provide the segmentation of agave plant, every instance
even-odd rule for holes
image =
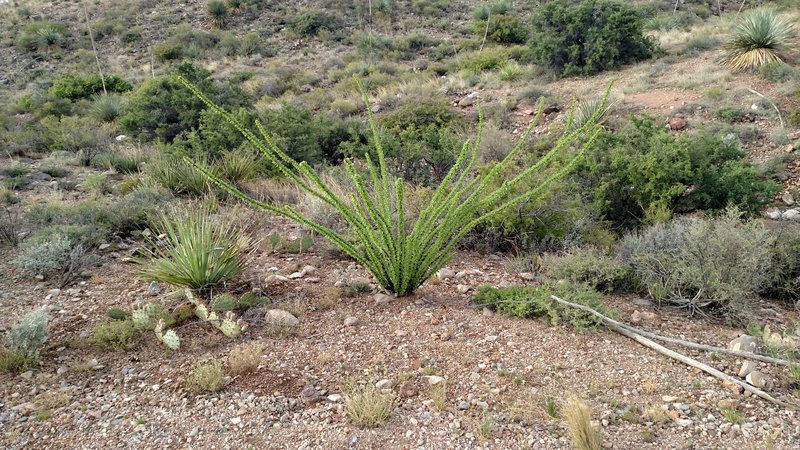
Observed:
[[[206,6],[206,10],[209,16],[209,20],[213,26],[220,28],[224,27],[229,14],[228,7],[223,1],[219,0],[211,0]]]
[[[146,280],[164,282],[171,285],[203,291],[216,287],[231,280],[243,270],[246,257],[252,247],[249,237],[235,223],[233,215],[216,220],[206,206],[183,211],[176,211],[172,215],[162,214],[156,218],[155,229],[166,236],[164,242],[159,242],[149,253],[149,258],[139,261],[143,265],[142,278]]]
[[[781,53],[788,49],[790,42],[794,36],[794,29],[791,23],[771,9],[755,9],[745,16],[736,24],[731,40],[723,47],[721,62],[725,65],[736,70],[744,70],[756,68],[768,63],[783,62]]]
[[[279,206],[254,199],[214,174],[212,170],[187,159],[195,168],[228,193],[256,207],[295,221],[322,235],[372,273],[381,287],[400,296],[412,294],[415,290],[453,257],[455,247],[464,236],[478,225],[523,202],[541,198],[548,184],[570,171],[587,146],[596,138],[599,128],[595,122],[604,106],[598,108],[597,113],[576,129],[570,131],[572,112],[565,131],[552,149],[534,165],[516,170],[517,176],[502,183],[497,182],[501,173],[509,173],[534,126],[540,122],[544,102],[539,103],[538,112],[518,143],[501,162],[482,172],[475,171],[483,121],[481,113],[476,141],[465,141],[455,162],[422,211],[415,218],[408,214],[404,205],[404,181],[389,174],[378,130],[369,108],[367,108],[377,160],[366,153],[365,160],[368,175],[362,175],[348,158],[344,163],[355,193],[348,197],[337,195],[307,163],[294,160],[278,147],[260,123],[256,123],[260,137],[249,130],[231,114],[218,106],[184,78],[179,78],[182,83],[196,94],[208,107],[241,132],[252,145],[259,150],[270,163],[300,188],[333,208],[348,224],[357,241],[352,243],[349,237],[310,219],[288,206]],[[534,189],[516,195],[514,188],[554,162],[557,155],[568,152],[575,147],[575,151],[567,155],[566,163],[555,168],[545,180]],[[356,78],[366,104],[370,103],[367,94]]]

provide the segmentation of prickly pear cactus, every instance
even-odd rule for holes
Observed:
[[[132,311],[131,315],[131,319],[135,327],[142,329],[152,329],[154,325],[150,317],[144,309],[137,309]]]
[[[131,314],[123,309],[112,307],[107,310],[107,315],[114,320],[125,320]]]
[[[213,310],[222,312],[235,310],[237,308],[238,304],[236,300],[232,295],[228,294],[224,294],[217,296],[212,300],[210,305]]]
[[[163,331],[165,324],[162,318],[157,324],[154,331],[157,338],[169,348],[173,350],[178,350],[180,347],[180,339],[174,330],[166,330],[166,332]]]
[[[232,312],[228,312],[220,323],[214,325],[228,337],[234,338],[238,337],[247,327],[246,323],[236,317]]]

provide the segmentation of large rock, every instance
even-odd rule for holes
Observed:
[[[729,350],[748,352],[755,353],[758,348],[758,338],[751,336],[747,335],[743,335],[731,341],[729,345]]]
[[[380,293],[376,293],[373,297],[375,301],[375,303],[379,305],[384,304],[391,302],[395,300],[395,297],[386,294]]]
[[[765,388],[767,384],[767,381],[765,377],[761,372],[757,371],[753,371],[747,375],[746,380],[749,383],[753,386],[757,388]]]
[[[788,209],[782,213],[782,219],[785,220],[796,221],[800,221],[800,212],[796,209]]]
[[[687,126],[687,122],[685,118],[676,116],[669,119],[669,126],[670,130],[675,131],[679,131],[684,130]]]
[[[276,326],[295,327],[299,325],[299,320],[292,314],[287,311],[278,309],[272,309],[267,312],[265,318],[267,324]]]

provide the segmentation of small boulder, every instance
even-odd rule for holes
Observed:
[[[445,378],[438,376],[430,375],[432,376],[427,376],[421,377],[428,382],[428,384],[432,386],[440,384],[444,382],[445,382]]]
[[[441,269],[435,274],[440,278],[445,279],[453,278],[456,274],[452,269],[445,267]]]
[[[379,305],[386,304],[395,300],[395,297],[386,294],[380,293],[376,293],[373,297],[375,301],[375,303]]]
[[[536,279],[536,274],[531,272],[522,272],[518,274],[520,278],[526,281],[535,281]]]
[[[459,284],[456,288],[459,293],[464,294],[465,294],[470,291],[471,287],[467,285]]]
[[[747,376],[745,380],[753,386],[757,388],[765,388],[767,384],[767,380],[765,376],[761,372],[757,371],[751,371]]]
[[[786,192],[781,196],[781,200],[787,205],[790,206],[794,204],[795,200],[793,196],[790,192]]]
[[[359,322],[358,318],[353,316],[349,316],[345,318],[343,322],[344,326],[349,327],[356,326]]]
[[[670,130],[675,131],[679,131],[683,130],[687,128],[687,122],[685,118],[676,116],[669,119],[669,126]]]
[[[743,335],[731,341],[729,345],[729,350],[748,352],[755,353],[758,348],[758,338],[751,336],[747,335]]]
[[[781,217],[783,220],[796,221],[800,221],[800,212],[796,209],[787,209],[787,210],[783,212]]]
[[[738,376],[744,378],[748,376],[751,373],[756,370],[757,366],[755,362],[750,360],[745,360],[742,365],[738,373]]]
[[[299,320],[292,314],[287,311],[278,309],[272,309],[267,312],[265,318],[267,324],[276,326],[295,327],[299,325]]]
[[[308,386],[301,391],[301,397],[303,401],[306,405],[311,405],[320,401],[321,400],[321,396],[313,386]]]

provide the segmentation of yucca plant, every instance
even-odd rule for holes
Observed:
[[[90,108],[90,114],[96,119],[103,122],[112,122],[118,118],[121,114],[123,105],[121,96],[113,94],[103,95],[95,98]]]
[[[213,26],[220,28],[224,27],[229,14],[228,8],[226,4],[222,1],[218,0],[213,0],[208,2],[206,6],[206,10],[209,16],[209,20]]]
[[[553,148],[535,164],[517,171],[518,175],[502,184],[495,181],[501,173],[508,173],[508,166],[515,164],[533,127],[540,122],[544,102],[539,103],[538,112],[518,143],[501,162],[482,172],[475,171],[483,121],[481,113],[476,141],[465,141],[454,164],[435,191],[427,205],[415,219],[408,219],[404,205],[405,188],[403,179],[392,177],[389,173],[376,124],[368,107],[369,120],[374,142],[377,165],[370,154],[365,155],[366,175],[362,175],[348,158],[344,164],[356,194],[346,197],[337,195],[306,162],[295,161],[282,151],[260,123],[256,123],[260,137],[249,130],[231,114],[218,106],[184,78],[179,78],[182,83],[196,94],[207,106],[241,132],[250,143],[277,169],[300,188],[334,208],[345,221],[357,241],[352,243],[348,237],[302,215],[289,206],[280,206],[263,202],[246,195],[202,165],[187,159],[195,168],[228,193],[256,207],[293,220],[322,235],[372,273],[381,287],[400,296],[409,295],[453,257],[455,247],[464,236],[478,225],[521,203],[539,198],[549,183],[570,171],[587,146],[596,138],[599,129],[592,118],[576,129],[569,131],[572,113],[569,114],[568,126]],[[568,162],[555,170],[537,188],[518,194],[513,194],[515,187],[549,165],[559,155],[570,150],[574,143],[578,148],[566,158]],[[367,105],[369,98],[361,83],[356,80]]]
[[[771,9],[755,9],[741,19],[735,26],[732,37],[722,50],[722,63],[735,70],[744,70],[756,68],[765,64],[783,61],[781,53],[788,49],[790,41],[794,36],[794,29],[791,23]]]
[[[608,104],[607,98],[596,98],[578,102],[575,105],[571,123],[568,129],[573,130],[578,129],[588,121],[594,121],[598,124],[604,123],[607,118],[607,114],[611,109],[612,105]]]
[[[171,214],[160,214],[155,220],[154,228],[165,235],[165,243],[159,242],[140,263],[145,266],[141,275],[144,280],[162,282],[175,286],[205,291],[218,286],[233,279],[243,270],[246,257],[252,248],[250,239],[235,222],[235,215],[214,217],[209,208],[200,206],[182,210],[176,210]]]

